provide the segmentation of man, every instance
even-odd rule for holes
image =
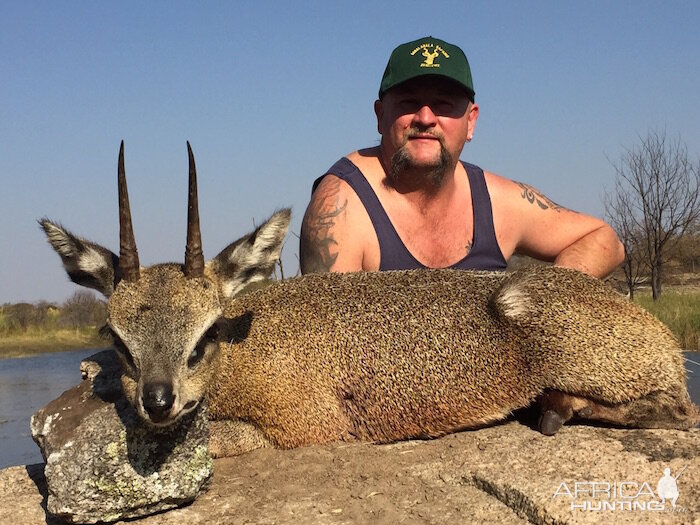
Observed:
[[[334,165],[323,177],[317,180],[303,220],[300,241],[301,273],[337,271],[367,271],[420,268],[504,269],[509,258],[516,252],[601,277],[607,275],[623,260],[624,250],[614,231],[601,220],[559,206],[528,185],[512,181],[458,160],[464,145],[472,140],[479,112],[467,59],[460,48],[435,38],[428,37],[398,46],[392,53],[380,85],[379,98],[374,104],[381,141],[380,146],[353,152]]]

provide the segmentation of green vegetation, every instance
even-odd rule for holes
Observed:
[[[657,301],[653,301],[651,291],[640,291],[635,296],[635,302],[646,309],[667,325],[676,336],[684,350],[700,351],[700,289],[666,289]]]
[[[110,342],[99,336],[98,329],[94,327],[74,330],[66,329],[46,330],[30,330],[24,333],[5,336],[0,336],[0,358],[24,357],[35,354],[75,350],[86,348],[105,348],[111,346]]]
[[[26,303],[8,304],[0,306],[0,358],[28,356],[33,354],[89,348],[104,348],[112,344],[99,336],[99,328],[104,325],[106,317],[106,304],[88,292],[79,291],[60,306],[44,302],[33,304]]]

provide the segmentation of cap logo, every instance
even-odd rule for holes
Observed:
[[[441,53],[445,58],[449,59],[449,54],[438,45],[430,43],[424,43],[412,50],[410,54],[414,56],[422,49],[422,56],[426,58],[420,65],[420,67],[435,68],[439,68],[440,64],[435,62],[435,60]]]

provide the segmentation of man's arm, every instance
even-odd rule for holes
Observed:
[[[362,270],[362,252],[361,245],[356,235],[352,235],[352,227],[348,218],[358,199],[352,189],[343,181],[332,175],[327,175],[313,193],[302,222],[300,240],[300,264],[302,274],[312,273],[356,271]]]
[[[574,242],[562,251],[555,259],[555,265],[572,268],[597,277],[602,278],[613,272],[624,260],[624,248],[613,229],[607,223],[603,225]]]
[[[624,249],[613,229],[603,221],[592,216],[570,210],[553,202],[537,190],[526,184],[500,179],[508,182],[501,188],[509,204],[507,217],[511,223],[515,251],[543,260],[552,261],[557,265],[572,268],[600,278],[610,274],[624,260]]]

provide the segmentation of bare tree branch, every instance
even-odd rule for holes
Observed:
[[[639,145],[625,151],[618,163],[611,163],[616,171],[615,190],[613,194],[606,194],[604,201],[607,218],[616,230],[627,251],[624,268],[630,295],[639,282],[640,270],[645,269],[651,273],[652,294],[655,301],[661,293],[661,279],[663,267],[672,255],[678,242],[700,219],[700,162],[693,163],[689,158],[687,148],[680,138],[669,140],[665,131],[652,130],[644,137],[639,136]]]

